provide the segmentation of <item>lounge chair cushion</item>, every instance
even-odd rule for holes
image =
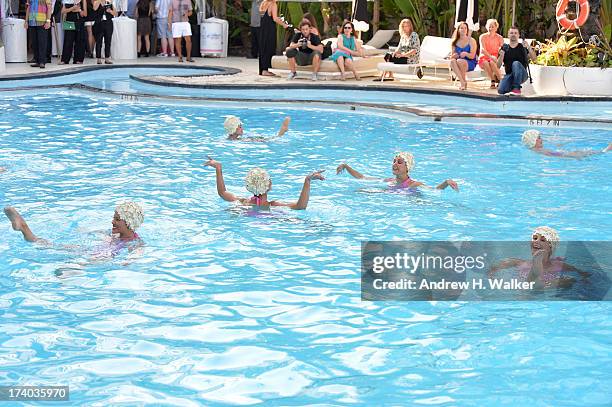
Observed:
[[[380,55],[365,58],[355,57],[353,60],[356,69],[360,76],[364,77],[371,76],[377,76],[378,72],[377,67],[379,63],[384,62],[384,57]],[[339,75],[340,71],[336,63],[327,59],[321,62],[320,70],[320,74],[324,76],[330,76]],[[274,56],[272,59],[272,70],[287,71],[290,69],[289,68],[286,56]],[[312,72],[312,66],[297,66],[296,70],[299,72]]]

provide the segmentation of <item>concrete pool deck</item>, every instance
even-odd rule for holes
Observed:
[[[263,77],[258,75],[258,60],[241,57],[215,58],[195,58],[195,63],[178,63],[176,58],[168,58],[151,57],[128,61],[115,61],[116,65],[144,66],[151,65],[168,65],[168,67],[203,67],[210,66],[221,67],[239,70],[241,72],[231,75],[217,75],[186,77],[157,77],[170,84],[198,86],[253,85],[260,87],[273,87],[277,85],[288,85],[306,87],[314,85],[321,86],[334,86],[353,87],[357,89],[371,88],[384,89],[401,89],[439,91],[454,93],[458,95],[468,95],[490,97],[498,95],[495,89],[490,89],[488,80],[469,82],[467,91],[459,91],[456,85],[449,80],[446,74],[446,70],[440,69],[437,77],[427,75],[420,79],[415,76],[396,76],[395,81],[374,81],[374,77],[368,77],[358,81],[351,79],[344,81],[329,79],[322,79],[316,82],[311,81],[309,77],[305,77],[288,80],[284,76],[272,77]],[[33,78],[39,74],[56,73],[86,66],[91,67],[97,66],[95,59],[86,59],[83,65],[57,65],[57,58],[53,58],[53,62],[46,65],[46,69],[32,68],[26,63],[6,63],[6,70],[0,73],[0,78],[9,76],[24,75],[32,75]],[[525,94],[530,94],[526,89]]]

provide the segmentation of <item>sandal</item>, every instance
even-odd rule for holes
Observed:
[[[188,62],[194,62],[196,61],[192,58],[190,58],[185,60]]]
[[[178,62],[181,63],[183,62],[183,58],[181,56],[179,59],[178,57]]]
[[[104,64],[105,63],[106,64],[110,64],[108,65],[113,64],[113,62],[109,60],[105,60]]]

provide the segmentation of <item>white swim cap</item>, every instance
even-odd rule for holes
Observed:
[[[141,206],[136,203],[132,202],[125,202],[118,205],[115,210],[119,216],[121,220],[124,220],[130,230],[135,231],[139,227],[140,227],[144,220],[144,216],[143,211]]]
[[[538,234],[545,237],[547,241],[551,243],[552,252],[554,252],[557,246],[560,239],[558,233],[553,229],[549,227],[545,226],[540,226],[533,231],[532,235]]]
[[[228,135],[234,134],[237,130],[242,124],[241,120],[237,117],[232,115],[233,116],[229,116],[225,119],[224,126],[224,127]]]
[[[396,157],[401,157],[404,161],[405,162],[407,167],[407,171],[410,172],[414,167],[415,163],[414,158],[412,154],[408,152],[398,152],[397,154],[396,152]]]
[[[523,132],[522,137],[522,142],[528,146],[530,148],[531,148],[535,147],[538,137],[540,137],[540,133],[539,131],[534,129],[530,129]]]
[[[268,173],[264,169],[260,168],[252,168],[248,173],[245,180],[245,184],[246,188],[249,192],[253,193],[254,196],[258,196],[267,193],[270,188],[270,177]]]

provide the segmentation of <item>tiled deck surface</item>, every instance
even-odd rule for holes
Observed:
[[[423,79],[419,79],[414,76],[396,76],[396,81],[376,82],[373,77],[363,78],[360,82],[350,78],[345,81],[335,80],[320,80],[316,82],[312,82],[309,77],[297,78],[291,81],[282,76],[276,77],[263,77],[258,75],[258,60],[240,57],[218,58],[195,58],[195,63],[184,62],[179,64],[175,58],[148,57],[132,61],[115,61],[116,64],[144,65],[161,64],[175,67],[192,66],[215,66],[239,69],[240,73],[233,75],[220,75],[193,77],[168,77],[163,79],[169,82],[193,84],[219,84],[246,85],[253,84],[273,87],[279,84],[301,84],[308,86],[312,84],[354,86],[355,88],[374,87],[429,89],[455,92],[460,95],[467,92],[460,91],[446,76],[444,70],[438,70],[438,78],[426,75]],[[38,74],[45,72],[59,71],[76,67],[81,65],[57,65],[55,57],[52,63],[46,65],[46,69],[34,68],[25,63],[6,63],[6,71],[0,73],[0,77],[10,75]],[[482,80],[469,83],[467,93],[485,95],[496,95],[496,91],[489,88],[489,81]],[[95,66],[95,59],[86,59],[84,65]]]

